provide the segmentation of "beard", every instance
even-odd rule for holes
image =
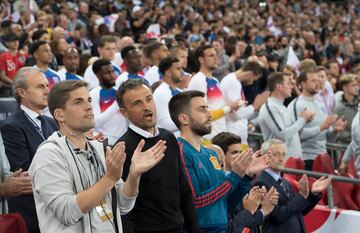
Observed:
[[[196,122],[192,121],[192,123],[190,127],[191,129],[196,135],[203,136],[211,133],[212,129],[212,128],[211,124],[208,125],[204,123],[203,124]]]

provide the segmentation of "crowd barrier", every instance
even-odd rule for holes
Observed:
[[[358,211],[346,210],[329,208],[324,206],[317,205],[313,210],[304,217],[307,232],[324,233],[350,233],[359,232],[360,226],[360,212]]]
[[[326,145],[328,154],[331,156],[334,168],[338,168],[341,157],[345,151],[348,145],[347,144],[343,144],[335,143],[328,142]],[[250,147],[254,149],[259,149],[264,140],[262,134],[259,132],[249,132],[248,135],[248,142]]]
[[[9,97],[3,97],[1,98],[0,99],[0,127],[2,123],[2,122],[16,110],[17,106],[18,106],[16,101],[15,98]]]

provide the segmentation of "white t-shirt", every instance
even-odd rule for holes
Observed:
[[[161,80],[162,79],[162,75],[160,74],[159,69],[158,67],[154,65],[155,66],[153,66],[145,73],[144,78],[148,81],[150,86],[154,83]]]

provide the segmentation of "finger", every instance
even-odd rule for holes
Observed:
[[[252,155],[254,159],[255,158],[260,157],[262,153],[262,152],[261,148],[260,150],[258,150]]]
[[[166,150],[164,150],[166,142],[167,141],[163,141],[161,140],[154,146],[157,146],[153,149],[151,150],[153,151],[151,151],[153,155],[155,155],[159,153],[162,153]]]
[[[11,177],[15,177],[19,176],[22,172],[22,169],[21,168],[19,169],[10,175]]]
[[[145,140],[142,139],[137,146],[134,152],[134,154],[137,153],[141,153],[143,148],[145,144]]]

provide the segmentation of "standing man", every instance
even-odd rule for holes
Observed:
[[[157,112],[157,123],[158,127],[166,129],[172,132],[177,136],[181,136],[178,129],[171,119],[168,106],[170,99],[181,92],[181,90],[177,88],[177,84],[181,82],[182,70],[178,58],[168,57],[161,60],[159,67],[160,72],[164,74],[163,81],[158,88],[156,88],[153,95],[156,106]]]
[[[215,118],[213,115],[212,129],[211,134],[204,136],[208,139],[212,139],[211,138],[219,133],[228,131],[226,124],[226,120],[223,116],[233,111],[236,111],[239,107],[238,101],[226,103],[223,92],[221,91],[218,80],[212,76],[213,71],[217,68],[217,55],[215,49],[210,45],[203,45],[198,48],[195,52],[196,61],[200,65],[199,72],[193,76],[188,86],[188,90],[195,90],[203,92],[205,95],[206,102],[209,104],[209,110],[215,112],[219,113]]]
[[[117,99],[121,112],[130,122],[128,130],[119,140],[125,142],[127,158],[124,164],[123,180],[128,179],[129,169],[132,165],[132,155],[137,145],[141,140],[145,140],[144,150],[154,146],[160,139],[166,141],[165,157],[158,165],[142,176],[139,187],[139,194],[134,209],[126,216],[128,224],[125,224],[125,232],[131,232],[132,224],[135,233],[147,232],[154,233],[162,232],[167,233],[179,233],[183,230],[187,232],[200,232],[197,226],[194,208],[192,201],[191,194],[188,184],[183,174],[182,166],[180,160],[180,152],[178,143],[172,132],[156,127],[156,108],[151,90],[145,83],[140,80],[130,80],[123,83],[118,90]]]
[[[45,76],[48,80],[49,84],[49,89],[58,82],[61,82],[60,77],[56,71],[51,69],[48,67],[52,60],[53,56],[49,43],[45,41],[39,40],[40,41],[35,41],[30,48],[30,53],[35,59],[36,64],[35,67],[36,67],[41,70],[41,71]]]
[[[327,139],[336,138],[336,133],[345,129],[347,122],[341,117],[339,118],[335,115],[327,115],[327,113],[324,105],[314,99],[315,96],[319,89],[319,83],[317,73],[315,69],[309,69],[301,72],[297,80],[299,86],[301,86],[302,94],[291,102],[288,107],[288,112],[291,112],[291,121],[296,122],[301,117],[300,115],[305,109],[315,113],[315,115],[312,121],[306,123],[302,130],[300,132],[300,137],[303,154],[303,158],[306,170],[312,170],[312,164],[318,154],[323,153],[327,153],[326,146]]]
[[[241,200],[240,195],[231,196],[235,189],[238,190],[237,186],[241,181],[246,190],[253,176],[264,169],[268,167],[268,156],[257,157],[260,152],[253,154],[251,149],[245,150],[240,154],[234,155],[230,173],[225,174],[221,167],[217,153],[201,145],[201,137],[210,133],[212,129],[211,116],[204,98],[205,94],[199,91],[187,91],[174,96],[169,103],[169,110],[172,119],[181,132],[181,137],[178,138],[181,154],[181,158],[187,179],[190,185],[196,210],[197,217],[202,232],[226,232],[227,226],[227,215],[228,211],[231,207],[236,208]],[[230,200],[230,197],[234,198],[235,201]],[[233,204],[228,206],[229,202]]]
[[[124,183],[121,179],[125,157],[125,143],[118,143],[112,150],[108,147],[104,148],[104,144],[95,140],[89,140],[85,134],[94,127],[94,116],[92,111],[91,100],[87,87],[87,83],[83,81],[65,81],[55,85],[49,96],[49,105],[50,111],[60,128],[58,132],[53,133],[39,148],[30,167],[29,172],[32,180],[40,228],[42,232],[51,232],[55,233],[66,232],[107,232],[111,233],[122,232],[122,226],[119,214],[125,214],[131,210],[134,205],[138,190],[139,182],[142,174],[154,166],[164,157],[165,143],[161,141],[147,151],[141,152],[144,144],[143,140],[138,144],[132,158],[132,165],[129,172],[128,180]]]
[[[144,78],[138,74],[141,70],[142,72],[141,52],[133,46],[129,46],[124,48],[121,50],[121,56],[123,60],[123,62],[126,66],[126,71],[121,74],[116,80],[116,87],[118,87],[124,82],[129,79]]]
[[[114,145],[118,138],[122,136],[126,132],[128,127],[128,123],[126,119],[120,114],[119,107],[116,101],[116,97],[115,80],[114,73],[111,62],[109,60],[99,59],[93,63],[92,67],[94,72],[99,80],[100,86],[95,87],[90,91],[90,95],[92,98],[92,103],[95,119],[95,123],[94,132],[102,132],[106,138],[108,138],[110,145]]]
[[[159,64],[162,59],[168,56],[168,51],[167,47],[163,44],[159,42],[154,42],[144,47],[143,52],[146,58],[150,61],[151,67],[145,74],[144,77],[149,83],[151,85],[158,81],[159,81],[163,78],[163,74],[159,71]]]
[[[297,157],[302,158],[302,151],[299,133],[302,130],[306,123],[311,121],[316,113],[307,110],[303,110],[296,121],[292,121],[291,115],[286,108],[283,103],[285,99],[291,96],[291,84],[288,76],[284,76],[282,73],[276,72],[270,75],[268,79],[268,87],[271,94],[270,98],[267,101],[260,109],[258,120],[264,140],[266,141],[272,138],[283,140],[287,150],[287,154],[292,157]]]
[[[241,100],[244,106],[240,108],[235,112],[227,115],[226,118],[226,123],[228,131],[236,135],[240,136],[243,144],[247,144],[248,130],[248,120],[255,116],[255,114],[260,108],[266,100],[268,96],[268,92],[264,92],[256,97],[254,101],[251,105],[246,106],[247,101],[243,89],[242,85],[252,85],[263,73],[263,69],[260,64],[256,61],[249,61],[244,64],[242,68],[234,72],[227,75],[221,80],[220,85],[221,90],[224,96],[226,102]]]
[[[48,81],[40,70],[34,67],[22,67],[14,78],[13,91],[15,98],[20,106],[12,115],[5,120],[1,128],[1,132],[3,137],[6,154],[10,163],[11,171],[16,172],[20,167],[23,171],[27,171],[31,163],[38,146],[44,141],[57,129],[56,123],[50,118],[41,114],[41,111],[46,108],[48,104],[47,99],[49,91],[48,88]],[[39,232],[38,223],[33,195],[23,195],[8,199],[9,209],[10,212],[19,212],[23,217],[30,233]]]
[[[77,49],[73,47],[68,47],[65,51],[63,56],[63,60],[64,68],[58,71],[59,76],[61,81],[70,80],[83,80],[83,77],[77,75],[77,70],[79,69],[80,61],[79,53]]]
[[[113,36],[106,35],[101,37],[99,45],[97,49],[99,53],[99,59],[104,59],[112,61],[114,58],[116,51],[116,38]],[[92,65],[89,65],[85,71],[84,75],[84,79],[89,85],[89,90],[93,89],[94,87],[99,86],[99,82],[97,77],[94,73],[92,67]],[[116,64],[112,63],[115,79],[121,74],[121,69]]]
[[[279,198],[278,203],[268,217],[264,221],[262,232],[267,233],[294,232],[305,233],[306,229],[304,224],[303,215],[305,215],[312,210],[321,198],[321,192],[327,188],[331,179],[323,177],[315,181],[310,189],[309,188],[308,180],[306,175],[303,175],[298,184],[299,193],[295,192],[290,184],[286,180],[281,177],[281,169],[285,166],[286,148],[282,141],[275,139],[271,139],[262,144],[262,151],[265,153],[270,151],[271,153],[270,168],[262,172],[255,182],[254,186],[265,186],[267,190],[274,186],[279,193]]]

